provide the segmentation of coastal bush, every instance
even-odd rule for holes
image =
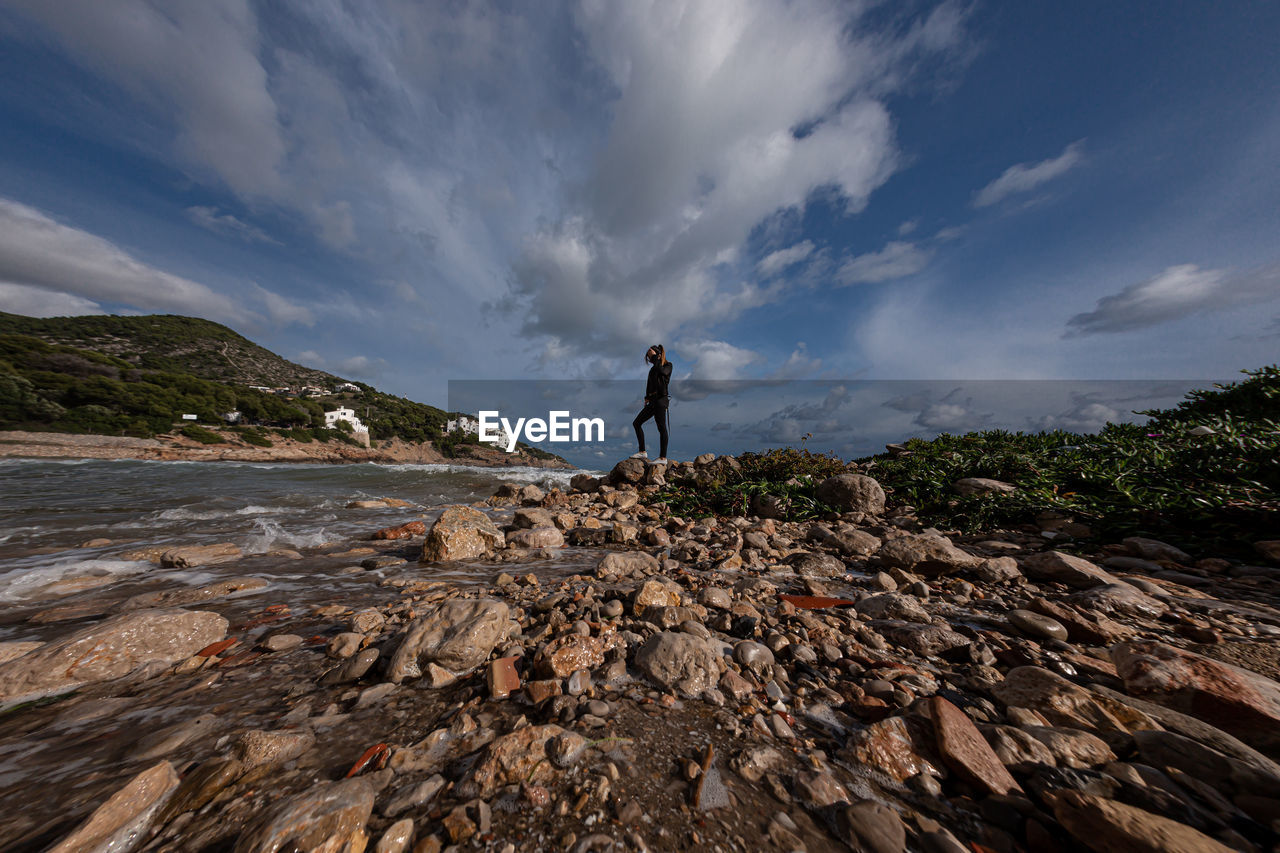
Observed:
[[[221,436],[207,429],[196,424],[188,424],[180,429],[181,435],[199,442],[203,444],[212,444],[225,443],[225,439]]]
[[[693,481],[672,483],[660,490],[655,500],[665,503],[673,513],[697,517],[710,514],[729,515],[754,515],[753,503],[768,496],[776,499],[776,504],[788,518],[796,520],[816,518],[833,510],[816,498],[816,485],[829,477],[850,470],[846,462],[831,454],[818,454],[803,448],[780,448],[758,453],[745,453],[738,457],[738,466],[720,465],[707,469]]]
[[[256,430],[248,429],[239,432],[240,439],[251,445],[268,448],[273,446],[273,442],[264,434]]]

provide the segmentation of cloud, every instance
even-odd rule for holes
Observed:
[[[235,237],[250,243],[260,243],[281,245],[281,243],[256,226],[246,222],[231,214],[221,212],[217,207],[203,206],[193,206],[186,209],[187,216],[196,224],[212,232]]]
[[[897,229],[898,236],[905,236],[910,234],[918,228],[920,221],[918,217],[902,222]]]
[[[814,244],[808,239],[787,248],[775,251],[761,259],[756,266],[757,271],[763,276],[767,277],[782,271],[788,267],[805,259],[814,251]]]
[[[334,360],[315,350],[306,350],[298,353],[297,359],[299,363],[314,369],[328,371],[345,378],[370,379],[376,378],[389,364],[382,358],[372,358],[363,354]]]
[[[821,358],[811,358],[808,354],[806,342],[798,342],[795,348],[785,362],[781,365],[771,374],[771,378],[788,379],[800,378],[814,374],[821,366],[822,362]]]
[[[77,316],[105,313],[97,303],[72,294],[48,291],[40,288],[8,283],[0,282],[0,310],[10,313],[36,317]]]
[[[278,325],[285,325],[298,324],[312,327],[315,323],[315,316],[311,310],[254,283],[253,288],[262,301],[271,320]]]
[[[1075,336],[1132,331],[1235,305],[1262,302],[1280,298],[1280,263],[1235,275],[1224,269],[1203,270],[1193,264],[1169,266],[1155,277],[1127,287],[1118,293],[1099,298],[1094,311],[1077,314],[1067,321],[1065,336]]]
[[[739,378],[747,367],[762,360],[762,356],[755,352],[735,346],[723,341],[694,341],[680,343],[677,349],[681,355],[692,360],[693,364],[686,377],[702,380],[729,380]]]
[[[197,282],[159,270],[140,261],[113,243],[82,230],[55,221],[38,210],[8,199],[0,199],[0,281],[67,294],[96,302],[122,303],[146,310],[161,310],[234,321],[244,321],[252,316],[226,297]]]
[[[976,209],[993,205],[1012,195],[1027,192],[1065,173],[1079,164],[1083,158],[1083,139],[1069,144],[1059,156],[1035,163],[1021,163],[1010,167],[996,179],[975,194],[972,204]]]
[[[911,242],[894,241],[885,245],[881,250],[856,256],[844,262],[837,271],[837,280],[844,284],[875,283],[902,278],[915,274],[926,267],[932,253]]]
[[[886,408],[910,414],[914,425],[936,433],[945,432],[955,434],[981,430],[993,425],[995,417],[994,413],[978,411],[971,397],[962,397],[962,389],[958,387],[941,396],[928,391],[898,396],[883,403]]]

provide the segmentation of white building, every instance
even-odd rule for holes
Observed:
[[[352,427],[354,432],[368,432],[367,428],[359,419],[354,410],[347,408],[340,408],[325,413],[325,422],[326,428],[335,428],[338,421],[347,421]]]
[[[469,416],[463,415],[456,419],[448,420],[443,431],[447,434],[456,431],[460,431],[474,435],[479,434],[479,421]],[[490,434],[496,433],[498,435],[497,446],[506,447],[509,443],[509,433],[499,425],[495,430],[491,428]]]

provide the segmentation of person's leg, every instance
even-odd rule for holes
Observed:
[[[669,433],[668,430],[668,411],[666,407],[661,407],[655,410],[654,418],[660,437],[660,458],[666,459],[667,455]]]
[[[638,450],[643,453],[646,449],[644,433],[642,428],[642,424],[654,415],[653,409],[647,403],[633,421],[633,425],[638,441]]]

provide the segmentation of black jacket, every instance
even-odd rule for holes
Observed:
[[[669,361],[664,364],[654,364],[650,369],[647,380],[645,396],[645,402],[663,406],[667,405],[669,397],[669,384],[672,371],[672,363]]]

